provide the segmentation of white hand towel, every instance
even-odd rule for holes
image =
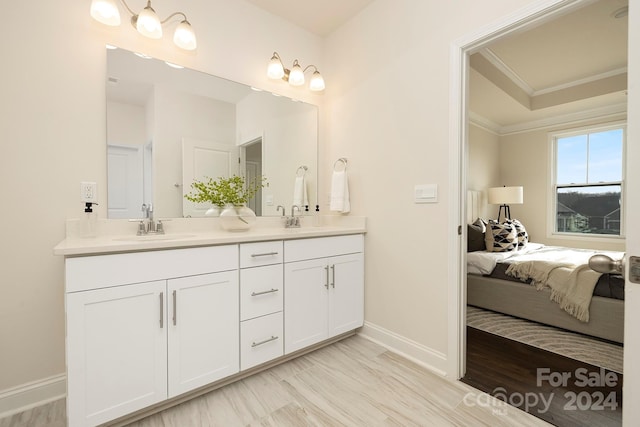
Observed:
[[[302,209],[306,206],[308,206],[308,201],[306,185],[306,181],[304,176],[297,176],[294,183],[293,204],[296,205]]]
[[[330,204],[330,211],[335,211],[343,213],[346,213],[350,212],[350,204],[347,171],[334,171],[332,177],[332,182]]]

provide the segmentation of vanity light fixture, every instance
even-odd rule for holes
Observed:
[[[291,69],[285,68],[280,56],[275,51],[267,67],[267,76],[272,79],[283,79],[293,86],[300,86],[305,84],[305,72],[312,68],[314,70],[309,83],[309,89],[312,91],[321,91],[325,89],[325,84],[322,76],[315,65],[309,65],[303,69],[296,58],[293,63]]]
[[[139,33],[149,38],[158,39],[162,38],[162,25],[166,23],[172,18],[176,16],[181,16],[181,21],[176,28],[173,38],[174,43],[179,47],[185,50],[192,50],[196,49],[197,45],[195,34],[185,14],[181,12],[176,12],[170,15],[165,20],[160,20],[154,9],[151,6],[151,0],[148,0],[145,8],[137,14],[128,6],[124,0],[119,0],[122,4],[131,15],[131,23]],[[115,0],[92,0],[90,11],[91,16],[97,21],[110,26],[120,26],[120,14],[117,6]]]

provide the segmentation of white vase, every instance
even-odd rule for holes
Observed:
[[[256,216],[253,210],[244,205],[226,205],[220,214],[220,224],[223,229],[229,231],[244,231],[249,230],[256,221]]]
[[[208,209],[205,213],[205,217],[219,217],[222,210],[219,206],[215,205],[214,206]]]

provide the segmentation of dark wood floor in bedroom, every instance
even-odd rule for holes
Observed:
[[[463,382],[497,397],[507,396],[501,399],[557,426],[622,426],[622,387],[623,375],[527,345],[476,329],[467,327],[467,350],[466,373]],[[560,379],[561,374],[565,376],[565,380]],[[548,376],[543,375],[547,368]],[[546,406],[542,401],[551,403]]]

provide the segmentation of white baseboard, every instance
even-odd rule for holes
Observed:
[[[435,350],[371,323],[365,321],[363,328],[359,331],[359,335],[379,344],[391,351],[400,355],[418,364],[443,377],[449,377],[447,370],[447,356],[443,353]]]
[[[4,418],[23,411],[66,397],[66,374],[61,374],[47,378],[0,391],[0,418]]]

